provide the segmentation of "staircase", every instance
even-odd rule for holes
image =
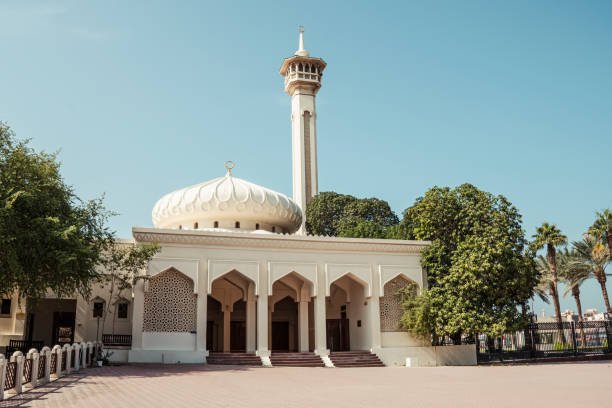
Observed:
[[[235,365],[258,366],[262,366],[261,358],[252,353],[237,352],[233,353],[211,352],[207,360],[207,364],[220,365]]]
[[[331,352],[329,356],[335,367],[384,367],[384,365],[378,356],[368,351],[346,351],[342,352]]]
[[[272,352],[270,359],[273,366],[281,366],[304,367],[325,367],[321,357],[311,352]]]

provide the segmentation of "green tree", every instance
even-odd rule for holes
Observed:
[[[609,208],[604,210],[596,213],[596,219],[592,226],[589,229],[588,233],[600,239],[603,244],[607,245],[609,253],[612,253],[612,212]]]
[[[573,242],[572,244],[577,255],[577,263],[583,268],[588,270],[591,275],[595,278],[600,285],[605,306],[608,313],[612,313],[612,311],[606,285],[607,279],[606,268],[610,260],[610,253],[606,245],[602,243],[600,239],[594,235],[586,234],[582,240]]]
[[[553,302],[557,322],[561,325],[562,320],[559,300],[558,287],[559,278],[557,268],[556,250],[558,246],[566,245],[567,241],[567,237],[553,224],[544,223],[536,229],[536,234],[532,236],[534,239],[531,245],[534,250],[538,250],[542,248],[546,248],[546,261],[548,265],[550,277],[549,289],[551,298]]]
[[[143,274],[143,270],[151,259],[159,250],[159,246],[154,244],[137,244],[116,242],[104,252],[102,263],[104,270],[99,276],[97,280],[106,291],[105,306],[105,310],[102,317],[102,323],[101,327],[105,328],[106,317],[114,315],[116,305],[121,298],[121,295],[124,290],[132,290],[134,285],[140,280],[147,280],[147,275]],[[112,334],[114,334],[114,323],[112,329]]]
[[[457,342],[463,334],[489,333],[495,335],[517,327],[523,322],[519,309],[532,296],[537,280],[537,273],[534,268],[529,253],[525,251],[525,240],[519,212],[505,197],[491,195],[468,183],[455,188],[435,187],[429,190],[405,211],[401,229],[406,238],[431,241],[431,245],[421,253],[421,263],[427,272],[429,287],[418,295],[406,298],[404,302],[405,313],[402,321],[405,327],[417,334],[433,337],[434,342],[442,336],[447,335]]]
[[[399,220],[386,201],[375,198],[366,198],[362,199],[347,195],[330,192],[322,192],[313,198],[306,208],[306,226],[308,234],[319,235],[370,238],[385,238],[387,229],[398,224]]]
[[[0,122],[0,291],[4,296],[18,291],[22,298],[36,299],[45,296],[48,289],[53,290],[57,296],[61,297],[78,293],[86,295],[90,292],[90,283],[99,276],[98,269],[103,251],[113,240],[113,234],[105,225],[110,214],[104,207],[101,200],[81,201],[61,177],[59,164],[55,155],[34,151],[26,141],[19,141],[8,126]]]

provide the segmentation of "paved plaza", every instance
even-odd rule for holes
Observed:
[[[0,407],[64,408],[77,407],[107,408],[116,407],[268,407],[494,407],[547,406],[562,407],[607,406],[612,398],[612,361],[571,364],[481,367],[400,368],[246,368],[179,365],[175,366],[132,365],[87,369],[0,403]]]

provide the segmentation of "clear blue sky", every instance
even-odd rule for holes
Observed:
[[[592,221],[595,211],[612,206],[612,1],[543,1],[324,2],[85,1],[0,1],[0,119],[11,125],[19,137],[31,138],[34,148],[60,152],[65,178],[86,199],[105,193],[108,206],[121,214],[111,223],[122,237],[130,236],[131,226],[151,226],[150,211],[158,198],[169,191],[222,175],[224,160],[236,161],[236,176],[291,194],[290,131],[290,104],[278,72],[282,60],[297,49],[297,25],[306,26],[306,48],[329,63],[318,100],[319,189],[386,199],[399,214],[431,186],[470,183],[496,194],[504,194],[520,209],[529,236],[542,221],[554,222],[572,239],[577,239]],[[603,308],[599,288],[592,282],[585,285],[584,307]],[[564,299],[562,307],[575,307],[571,299]]]

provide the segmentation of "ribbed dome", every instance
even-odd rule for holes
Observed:
[[[178,190],[165,195],[155,204],[152,213],[153,225],[158,228],[207,229],[217,228],[222,229],[238,229],[243,231],[264,230],[272,232],[279,232],[292,233],[298,230],[302,221],[302,212],[298,205],[285,195],[235,177],[229,171],[225,176]]]

